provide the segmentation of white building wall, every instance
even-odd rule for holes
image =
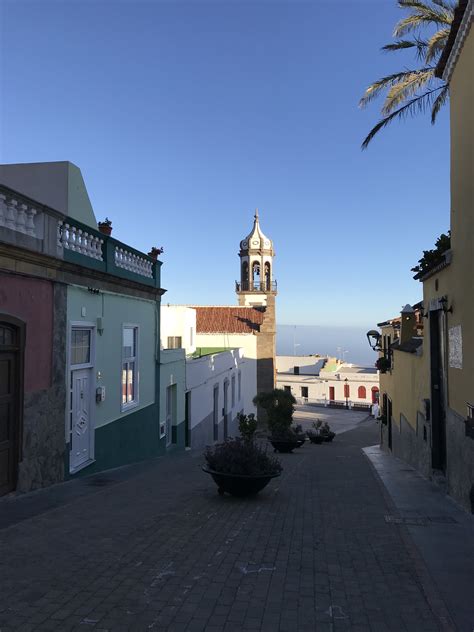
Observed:
[[[338,373],[334,373],[318,376],[298,375],[294,375],[290,373],[277,373],[277,388],[284,388],[289,386],[293,395],[302,403],[302,387],[308,388],[308,399],[310,404],[311,402],[323,404],[330,401],[330,387],[334,387],[334,400],[339,401],[346,401],[344,394],[344,389],[345,379],[347,376],[349,388],[349,403],[372,404],[372,388],[379,388],[379,377],[375,374],[342,374],[338,378]],[[359,386],[365,387],[366,393],[366,397],[359,397]]]
[[[185,306],[171,306],[161,305],[160,344],[162,349],[168,348],[168,337],[182,337],[182,346],[185,350],[187,355],[193,354],[196,349],[196,310]]]
[[[214,404],[214,388],[218,386],[218,404],[217,408],[218,428],[217,440],[222,441],[225,437],[223,408],[224,404],[224,383],[228,380],[227,436],[236,436],[238,427],[237,413],[242,411],[246,414],[256,411],[251,399],[255,396],[254,360],[246,357],[242,348],[238,348],[198,358],[188,358],[186,362],[186,387],[190,394],[190,407],[191,447],[198,447],[214,443],[215,438],[213,414]],[[232,403],[232,377],[235,377],[235,401]],[[241,392],[239,398],[239,371],[241,376]]]

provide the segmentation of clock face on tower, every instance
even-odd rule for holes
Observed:
[[[258,245],[259,243],[259,241],[257,240],[253,240],[252,243],[252,245]]]
[[[265,239],[264,245],[265,247],[269,247],[270,246],[270,242],[266,240]]]
[[[242,246],[245,247],[247,246],[247,241],[244,240],[242,243]]]

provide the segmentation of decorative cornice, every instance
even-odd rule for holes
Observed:
[[[457,11],[461,12],[462,17],[455,14],[455,18],[452,25],[450,35],[444,51],[437,66],[435,73],[438,77],[442,78],[446,83],[450,82],[453,71],[462,49],[462,47],[468,35],[474,16],[474,0],[461,0],[459,5]]]

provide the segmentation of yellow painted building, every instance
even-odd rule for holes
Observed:
[[[474,218],[474,173],[473,150],[474,122],[474,57],[473,0],[460,0],[447,45],[435,72],[450,84],[451,144],[451,247],[440,256],[438,265],[416,276],[423,284],[423,301],[413,309],[407,306],[398,318],[380,323],[382,355],[386,371],[379,377],[383,418],[382,445],[417,468],[423,473],[445,484],[447,491],[469,511],[474,511]]]

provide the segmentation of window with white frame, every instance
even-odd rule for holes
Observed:
[[[138,404],[138,327],[130,325],[124,325],[122,333],[122,410]]]
[[[231,397],[232,409],[235,405],[235,385],[236,387],[235,380],[235,375],[232,375],[231,382]]]
[[[241,401],[242,391],[242,374],[240,369],[238,372],[238,401]]]

